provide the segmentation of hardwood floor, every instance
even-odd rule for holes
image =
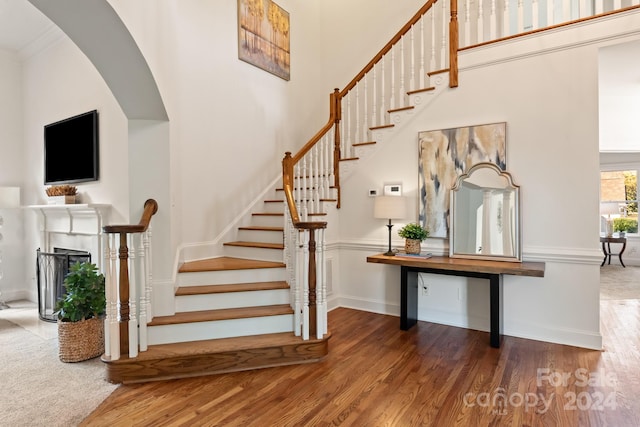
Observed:
[[[331,337],[329,355],[319,363],[241,372],[188,379],[121,386],[83,422],[83,426],[429,426],[640,426],[640,300],[602,301],[601,317],[604,351],[596,351],[505,336],[501,349],[488,346],[488,333],[422,322],[407,332],[399,330],[399,318],[342,308],[329,313]]]

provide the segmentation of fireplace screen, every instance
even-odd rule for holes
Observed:
[[[38,294],[39,318],[45,321],[56,322],[55,309],[56,303],[64,294],[65,289],[63,285],[64,279],[69,272],[70,266],[78,262],[91,262],[91,255],[89,252],[70,249],[59,248],[55,248],[53,253],[37,251],[37,260],[36,267]]]

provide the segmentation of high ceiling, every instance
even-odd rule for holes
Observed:
[[[42,38],[51,32],[59,32],[56,26],[27,0],[0,0],[0,48],[20,52],[25,52]]]

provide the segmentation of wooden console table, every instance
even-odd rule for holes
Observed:
[[[367,262],[401,266],[401,311],[400,326],[401,330],[407,330],[417,323],[418,299],[418,273],[425,273],[449,275],[488,279],[490,283],[490,346],[499,348],[502,340],[503,322],[502,316],[503,308],[503,275],[510,275],[540,277],[544,277],[545,263],[541,262],[507,262],[443,257],[419,258],[415,259],[398,256],[387,256],[380,254],[367,257]]]
[[[608,258],[608,264],[610,265],[612,255],[618,255],[620,263],[624,268],[625,266],[622,260],[622,255],[626,248],[626,244],[627,240],[626,237],[608,237],[600,237],[600,241],[602,244],[602,249],[604,254],[604,258],[600,266],[603,267]],[[610,243],[621,243],[622,245],[620,252],[616,254],[611,253]]]

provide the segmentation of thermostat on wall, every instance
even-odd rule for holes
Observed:
[[[389,185],[385,185],[384,188],[384,195],[387,196],[401,196],[402,194],[402,186],[399,184],[391,184]]]

